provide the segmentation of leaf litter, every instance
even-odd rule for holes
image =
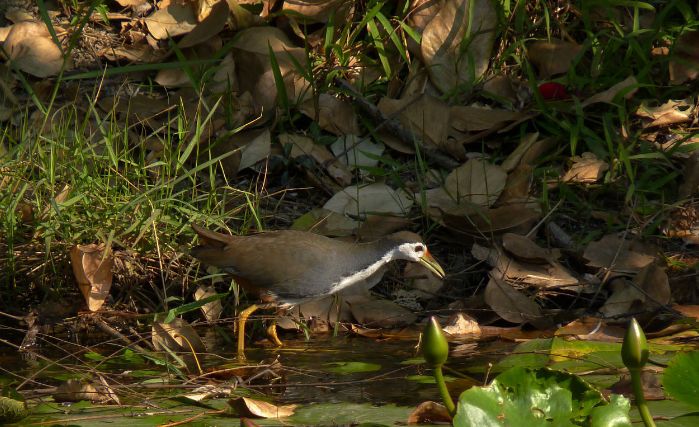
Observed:
[[[225,184],[243,188],[255,176],[276,180],[275,161],[291,159],[302,177],[294,181],[324,190],[279,211],[280,201],[263,213],[273,224],[326,234],[370,240],[428,219],[441,227],[432,239],[451,265],[488,265],[491,270],[468,274],[471,281],[487,283],[474,291],[483,299],[477,309],[488,309],[502,325],[526,325],[551,332],[553,320],[568,322],[593,305],[606,324],[624,322],[630,313],[654,313],[673,302],[672,268],[665,261],[686,256],[682,251],[668,257],[641,232],[656,219],[640,220],[638,213],[622,212],[635,219],[636,228],[587,234],[579,227],[601,225],[577,216],[586,204],[558,210],[542,202],[544,195],[574,183],[582,194],[593,195],[597,185],[620,182],[619,162],[608,149],[591,143],[592,151],[573,150],[567,159],[559,149],[560,140],[525,127],[538,119],[526,79],[534,76],[493,75],[490,62],[496,43],[496,15],[491,2],[454,2],[424,7],[409,16],[408,22],[422,35],[406,42],[413,59],[410,82],[388,79],[386,96],[364,99],[335,90],[320,91],[305,69],[308,49],[320,46],[318,34],[304,34],[299,23],[325,23],[357,13],[351,2],[282,2],[281,9],[292,13],[288,27],[267,25],[274,2],[264,2],[260,10],[243,7],[236,2],[161,2],[154,7],[146,1],[117,0],[127,10],[107,16],[122,44],[93,50],[94,62],[107,61],[112,65],[155,64],[175,60],[193,63],[169,69],[152,68],[149,77],[161,87],[147,94],[132,91],[130,80],[144,77],[136,74],[114,83],[114,97],[101,96],[95,105],[123,130],[132,144],[141,144],[155,172],[165,153],[165,135],[178,111],[193,119],[204,110],[206,132],[197,133],[196,146],[218,155]],[[646,139],[661,128],[673,132],[695,120],[694,99],[645,100],[640,76],[625,74],[573,93],[581,110],[596,112],[629,102],[636,106],[632,125]],[[21,20],[0,30],[7,67],[42,79],[73,70],[75,57],[64,57],[68,43],[64,22],[50,29],[40,20]],[[92,244],[65,246],[88,310],[98,313],[113,303],[107,299],[113,280],[121,286],[135,279],[127,270],[122,246],[107,247],[96,238]],[[331,326],[339,319],[379,328],[397,328],[413,324],[421,315],[365,291],[338,304],[331,298],[315,307],[300,307],[296,319],[322,318]],[[527,45],[526,54],[542,80],[563,78],[587,53],[583,45],[569,40],[540,38]],[[153,324],[153,345],[176,352],[206,351],[195,329],[181,318]],[[463,280],[448,277],[444,284],[409,266],[392,276],[414,281],[427,304],[440,304],[440,298],[463,289]],[[667,67],[672,85],[696,78],[692,45],[697,32],[685,31],[677,40]],[[691,202],[672,211],[666,235],[692,244],[698,241]],[[357,104],[367,102],[406,133],[367,130],[367,121]],[[493,333],[465,312],[458,312],[453,334],[487,335]],[[432,188],[426,188],[418,168],[400,169],[422,153],[436,172]],[[353,58],[357,75],[344,75],[357,90],[365,89],[356,76],[378,76],[377,67]],[[17,206],[24,225],[49,216],[51,211],[32,208],[31,198]],[[279,125],[293,109],[317,128],[311,130]],[[681,200],[695,195],[696,187],[691,160],[685,170]],[[216,322],[225,310],[218,300],[200,307],[207,322]],[[466,56],[462,44],[470,22],[480,23]],[[584,295],[591,303],[568,311],[560,308],[576,295]],[[224,93],[236,106],[225,115],[215,107]],[[199,286],[192,296],[197,300],[216,293],[215,287]],[[11,74],[3,74],[4,91],[19,84]],[[403,66],[402,53],[392,52],[391,68]],[[484,99],[473,102],[481,93],[476,83],[487,77]],[[249,411],[280,415],[278,407],[264,412],[256,402]],[[53,203],[68,207],[77,201],[67,195]],[[196,361],[187,356],[183,366],[196,373]],[[287,176],[274,185],[290,194]],[[455,89],[470,88],[469,97],[452,96]],[[213,78],[200,88],[196,79],[209,73]],[[565,116],[575,107],[570,103],[556,108]],[[612,132],[628,138],[628,129],[621,126]],[[104,134],[96,133],[96,146],[104,144]],[[0,114],[2,122],[11,122],[13,114]],[[138,142],[143,131],[150,135],[146,142]],[[195,129],[191,122],[180,130]],[[146,233],[142,228],[136,242]]]

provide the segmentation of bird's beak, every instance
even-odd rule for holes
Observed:
[[[439,278],[442,279],[445,277],[445,273],[443,269],[427,250],[426,250],[423,256],[419,259],[419,263],[423,265]]]

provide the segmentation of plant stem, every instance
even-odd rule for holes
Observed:
[[[642,419],[646,427],[656,427],[656,425],[651,414],[644,396],[641,377],[641,369],[629,369],[631,376],[635,399],[636,406],[637,406]]]
[[[441,365],[434,368],[434,377],[436,381],[442,399],[446,408],[451,416],[455,416],[456,410],[455,405],[450,395],[445,382],[442,371],[442,367]]]

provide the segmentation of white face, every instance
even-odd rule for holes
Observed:
[[[400,255],[401,259],[417,262],[423,257],[426,251],[426,246],[422,243],[414,243],[404,243],[398,246],[397,250]]]

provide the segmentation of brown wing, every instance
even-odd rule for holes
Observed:
[[[333,281],[332,268],[342,261],[343,251],[347,249],[347,244],[322,236],[311,233],[289,230],[270,232],[247,236],[231,236],[195,227],[196,231],[202,239],[202,245],[192,249],[191,254],[205,263],[222,268],[247,281],[250,287],[258,291],[269,291],[275,294],[301,296],[321,293]]]

